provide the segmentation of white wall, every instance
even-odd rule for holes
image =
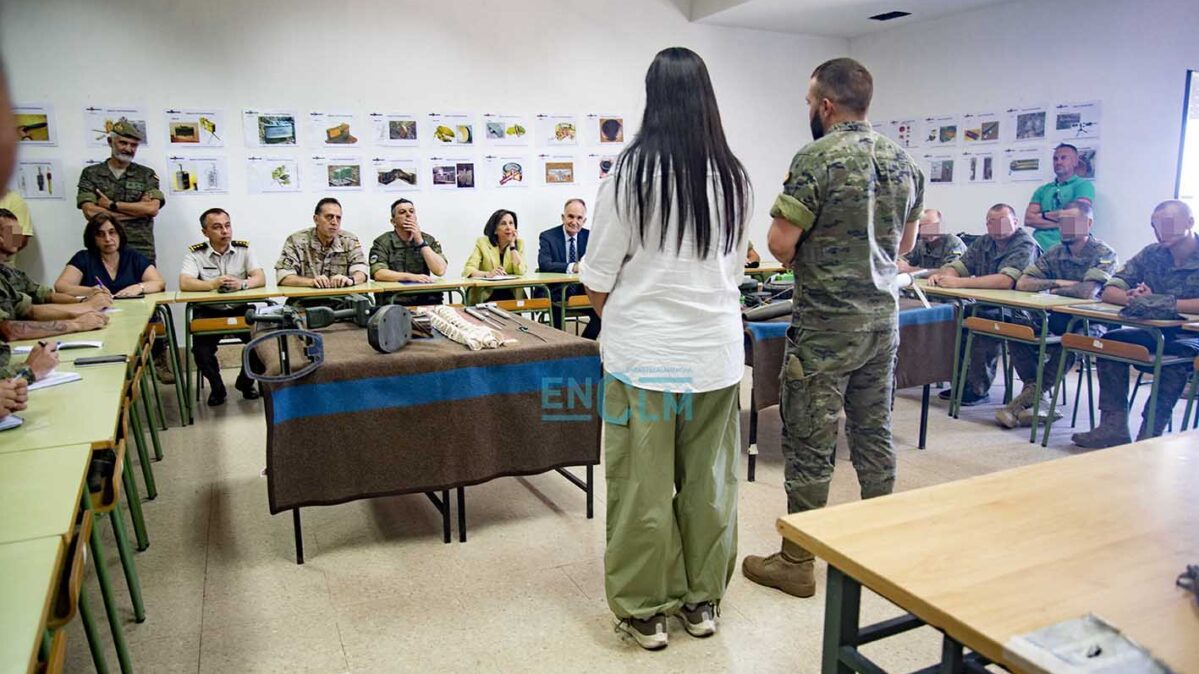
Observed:
[[[242,161],[249,153],[241,138],[240,111],[245,108],[291,108],[303,114],[311,110],[525,112],[623,112],[631,135],[642,115],[644,74],[656,51],[675,44],[695,49],[708,63],[732,147],[748,168],[759,197],[751,236],[764,241],[768,209],[793,152],[808,139],[803,99],[807,72],[824,59],[844,54],[849,42],[690,24],[676,0],[491,0],[453,4],[429,1],[211,0],[202,3],[158,0],[43,0],[1,3],[0,43],[15,101],[53,103],[58,117],[59,145],[55,148],[22,148],[28,157],[58,157],[64,161],[63,185],[74,187],[85,158],[102,155],[84,148],[83,106],[140,104],[148,110],[155,147],[141,149],[137,159],[163,172],[167,152],[162,111],[170,107],[218,106],[225,111],[231,190],[221,197],[171,197],[155,224],[159,265],[173,289],[185,245],[201,240],[196,217],[206,208],[218,204],[231,212],[237,237],[251,240],[264,266],[272,267],[285,236],[311,224],[311,211],[320,193],[247,195]],[[452,276],[458,274],[488,215],[499,206],[516,210],[521,219],[521,234],[534,249],[539,230],[557,224],[562,201],[571,196],[593,197],[594,186],[583,189],[539,187],[512,193],[480,189],[468,194],[423,192],[413,195],[423,227],[444,242]],[[72,200],[30,202],[38,237],[20,264],[50,280],[79,245],[83,220]],[[369,191],[341,194],[345,229],[357,233],[365,245],[389,227],[387,208],[396,195]],[[279,152],[310,158],[315,148]]]
[[[910,115],[976,112],[1027,104],[1101,99],[1104,107],[1096,206],[1096,232],[1127,259],[1154,239],[1147,221],[1155,203],[1173,197],[1186,68],[1199,68],[1195,37],[1199,32],[1199,9],[1194,0],[1023,0],[852,40],[850,52],[873,72],[876,87],[871,119],[878,121]],[[927,192],[926,203],[945,212],[946,223],[956,231],[984,232],[984,212],[990,204],[1004,200],[1023,211],[1036,184],[933,186]]]

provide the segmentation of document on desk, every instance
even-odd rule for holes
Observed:
[[[498,276],[494,276],[477,278],[476,280],[481,281],[506,281],[516,279],[521,277],[514,275],[500,275]]]
[[[0,431],[7,430],[21,426],[23,423],[23,419],[15,414],[9,414],[8,416],[0,420]]]
[[[100,348],[104,345],[102,341],[65,341],[58,344],[58,350],[80,349],[87,348]],[[32,346],[17,346],[12,349],[13,354],[28,354],[32,351]]]
[[[53,372],[45,377],[29,385],[28,390],[33,391],[73,382],[79,381],[83,378],[78,372]]]
[[[1171,674],[1171,670],[1153,658],[1145,649],[1128,638],[1112,625],[1091,613],[1082,617],[1061,622],[1036,631],[1013,637],[1004,645],[1004,656],[1029,672],[1049,674]]]

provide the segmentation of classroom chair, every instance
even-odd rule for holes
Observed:
[[[86,566],[86,542],[90,536],[93,523],[92,512],[85,510],[80,510],[73,534],[64,556],[64,560],[51,605],[41,649],[39,672],[60,673],[65,663],[66,632],[65,628],[74,618],[77,612],[80,617],[96,671],[102,673],[107,672],[107,665],[84,585]]]

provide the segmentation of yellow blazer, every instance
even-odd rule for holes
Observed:
[[[477,239],[473,250],[468,258],[462,273],[463,277],[469,277],[476,272],[489,272],[501,267],[500,258],[500,249],[491,243],[488,237],[484,236]],[[522,261],[519,265],[515,264],[513,256],[506,256],[502,267],[505,274],[524,276],[527,272],[527,264],[523,239],[517,238],[516,245]],[[475,303],[487,301],[491,294],[491,290],[483,289],[470,289],[468,296],[469,303]],[[513,296],[518,299],[523,299],[527,296],[524,288],[513,289]]]

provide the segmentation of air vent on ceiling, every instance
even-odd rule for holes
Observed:
[[[907,16],[910,16],[911,12],[899,11],[892,11],[868,17],[872,20],[880,21],[880,22],[893,20]]]

